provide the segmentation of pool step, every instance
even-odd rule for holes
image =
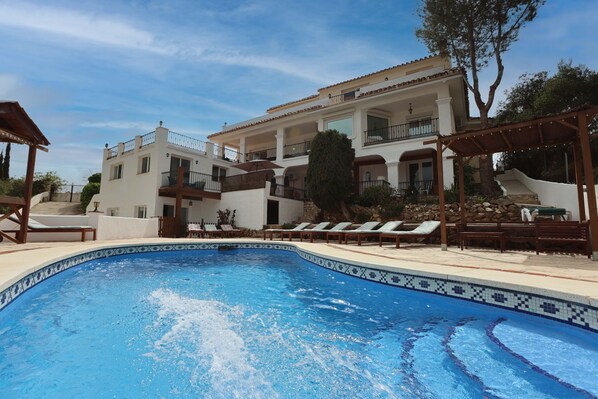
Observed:
[[[408,372],[412,375],[418,386],[431,394],[423,395],[441,399],[466,398],[478,398],[485,397],[480,385],[473,381],[454,363],[449,355],[445,350],[445,340],[449,333],[450,329],[448,322],[442,320],[437,322],[428,324],[413,333],[406,341],[404,348],[404,357]]]
[[[487,332],[488,324],[474,319],[463,323],[452,329],[445,342],[445,349],[459,367],[472,378],[480,382],[485,393],[493,397],[502,398],[558,399],[563,398],[587,398],[587,395],[571,389],[548,377],[536,371],[527,364],[503,349],[489,338]]]
[[[594,333],[579,331],[576,335],[562,333],[559,326],[555,326],[548,321],[538,321],[535,325],[523,324],[515,320],[502,319],[493,326],[488,332],[489,336],[504,349],[508,351],[534,367],[540,372],[549,375],[576,390],[587,393],[588,397],[598,397],[598,356],[598,352],[589,344],[596,338]],[[567,359],[566,363],[561,360]]]

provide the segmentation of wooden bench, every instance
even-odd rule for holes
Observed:
[[[499,245],[501,252],[504,252],[505,244],[505,232],[495,231],[462,231],[458,233],[459,235],[459,242],[461,250],[468,247],[468,242],[474,240],[488,240],[497,241]]]
[[[589,259],[591,256],[591,247],[589,239],[589,227],[588,223],[584,222],[556,221],[540,221],[536,223],[536,253],[543,252],[554,252],[577,253],[585,254]]]

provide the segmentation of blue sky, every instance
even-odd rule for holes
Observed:
[[[173,131],[203,139],[209,134],[219,131],[224,122],[233,123],[261,115],[269,107],[313,94],[321,87],[428,55],[427,48],[416,39],[414,32],[420,21],[416,14],[417,1],[393,0],[345,0],[309,1],[261,0],[250,1],[152,0],[0,1],[0,100],[18,100],[51,142],[48,153],[39,152],[36,171],[55,171],[68,182],[84,183],[89,174],[100,171],[103,145],[114,145],[153,130],[161,119]],[[525,72],[554,71],[559,60],[566,59],[598,70],[598,2],[594,0],[548,0],[536,19],[521,32],[520,39],[503,58],[506,69],[498,98]],[[24,175],[26,157],[21,146],[14,146],[11,176]],[[490,66],[485,87],[494,76]]]

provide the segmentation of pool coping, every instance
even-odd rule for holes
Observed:
[[[297,242],[275,242],[237,239],[233,240],[178,240],[166,241],[145,240],[134,242],[95,242],[82,246],[43,248],[30,255],[43,255],[30,263],[7,269],[0,276],[0,311],[30,288],[56,274],[87,261],[118,255],[163,251],[216,249],[222,246],[246,249],[272,249],[285,250],[296,253],[302,258],[320,267],[362,279],[397,287],[426,292],[531,314],[555,320],[598,333],[598,301],[594,295],[598,294],[598,282],[575,281],[575,285],[585,289],[586,295],[559,289],[559,283],[548,288],[540,279],[523,282],[515,276],[490,270],[474,270],[443,265],[436,268],[426,265],[422,266],[413,261],[407,261],[397,264],[397,259],[385,259],[375,255],[357,254],[348,260],[346,254],[331,247]],[[16,260],[16,253],[11,257]]]

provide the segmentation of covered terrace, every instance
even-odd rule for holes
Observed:
[[[557,145],[571,145],[573,149],[580,221],[589,221],[592,259],[598,261],[598,217],[595,188],[590,147],[591,134],[588,127],[598,113],[598,106],[589,106],[568,111],[558,114],[541,117],[521,122],[504,124],[477,130],[458,133],[447,136],[439,136],[434,140],[427,141],[423,144],[436,144],[438,160],[437,164],[438,181],[443,181],[443,166],[441,160],[442,154],[447,148],[454,152],[458,163],[461,221],[465,222],[465,204],[463,164],[475,156],[490,156],[495,153],[528,150],[534,148],[545,148]],[[447,227],[446,222],[444,190],[439,190],[439,201],[441,228],[441,250],[447,250]],[[589,214],[586,215],[584,195],[584,182],[587,196]]]
[[[46,147],[50,144],[47,139],[21,106],[18,102],[0,101],[0,142],[20,144],[29,146],[27,168],[25,179],[24,191],[21,197],[15,197],[0,195],[0,205],[7,209],[0,217],[0,221],[14,215],[20,222],[20,229],[14,238],[0,230],[0,239],[6,238],[16,243],[21,244],[27,242],[27,231],[30,209],[36,154],[37,150],[47,151]]]

